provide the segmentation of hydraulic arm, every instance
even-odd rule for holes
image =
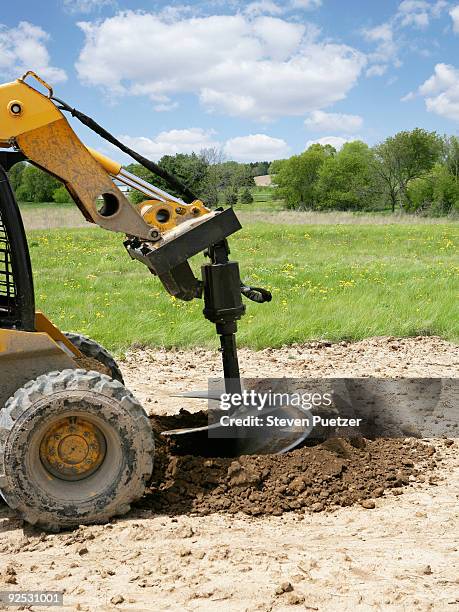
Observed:
[[[237,263],[228,261],[229,251],[227,237],[242,228],[232,209],[211,211],[173,176],[125,146],[90,118],[54,96],[52,88],[31,71],[20,79],[0,86],[0,147],[13,148],[22,153],[28,161],[62,181],[86,220],[108,230],[126,234],[124,244],[130,256],[146,265],[152,273],[158,276],[168,292],[179,299],[188,300],[204,297],[205,304],[204,315],[215,324],[220,337],[225,375],[229,385],[239,387],[239,373],[235,337],[237,322],[245,312],[240,294],[258,302],[269,301],[272,297],[265,290],[242,286]],[[174,196],[128,172],[120,164],[83,145],[62,112],[70,113],[101,136],[165,179],[177,191],[181,192],[184,199]],[[147,198],[139,206],[133,206],[115,184],[114,179],[143,193]],[[196,278],[188,262],[191,257],[205,250],[211,261],[202,267],[202,279]],[[48,93],[42,93],[25,81],[27,77],[34,78]]]

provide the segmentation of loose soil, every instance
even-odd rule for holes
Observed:
[[[309,510],[314,512],[329,511],[341,507],[368,502],[382,496],[386,491],[398,494],[402,492],[401,488],[419,479],[423,482],[425,471],[435,467],[435,447],[412,439],[365,440],[332,438],[314,447],[303,447],[284,455],[244,456],[236,460],[229,458],[208,458],[187,455],[178,457],[159,436],[157,436],[155,469],[149,492],[137,506],[172,515],[192,512],[201,515],[222,511],[231,514],[242,512],[256,517],[265,514],[277,516],[289,511],[302,512]],[[200,413],[194,415],[184,411],[178,417],[152,418],[157,433],[171,428],[196,426],[206,423],[205,416]]]
[[[285,457],[204,458],[172,455],[162,439],[158,438],[156,467],[150,490],[129,514],[103,526],[92,526],[58,534],[45,534],[21,522],[8,507],[0,506],[0,590],[52,590],[65,591],[65,610],[176,610],[265,612],[292,610],[349,611],[374,609],[395,610],[459,610],[459,446],[457,440],[400,439],[353,445],[343,439],[297,450]],[[247,377],[280,376],[391,376],[458,377],[459,371],[458,347],[437,338],[376,338],[353,344],[316,343],[260,352],[241,350],[241,369]],[[172,397],[176,393],[206,388],[207,378],[220,375],[219,353],[201,349],[191,351],[139,350],[130,351],[121,365],[127,383],[153,416],[157,432],[177,425],[202,423],[201,401]]]

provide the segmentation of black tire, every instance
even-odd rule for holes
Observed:
[[[28,383],[9,399],[0,414],[0,490],[7,504],[21,515],[27,522],[51,531],[87,524],[105,522],[115,515],[125,514],[130,508],[130,503],[142,496],[153,469],[153,433],[146,413],[131,393],[120,383],[101,373],[82,370],[65,370],[44,375]],[[94,432],[93,444],[87,430],[80,428],[82,422]],[[89,468],[87,465],[92,452],[97,458]]]
[[[95,341],[83,335],[70,332],[64,332],[64,334],[73,345],[82,352],[84,356],[99,362],[109,371],[112,378],[124,384],[124,380],[120,369],[116,361],[107,350]]]

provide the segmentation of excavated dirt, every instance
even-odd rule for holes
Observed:
[[[401,495],[404,486],[419,480],[424,482],[424,471],[435,468],[435,447],[412,439],[365,440],[332,438],[314,447],[303,447],[284,455],[244,456],[239,459],[175,455],[161,436],[157,435],[154,472],[149,492],[140,503],[139,507],[173,515],[192,512],[201,515],[222,511],[231,514],[239,512],[255,516],[266,514],[280,517],[284,512],[327,511],[355,504],[371,505],[373,500],[388,492]],[[198,426],[206,423],[204,413],[193,414],[184,411],[175,417],[151,418],[156,433],[173,428]]]

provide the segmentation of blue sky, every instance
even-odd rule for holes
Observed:
[[[0,14],[0,77],[3,82],[14,79],[27,69],[34,69],[53,84],[57,95],[90,115],[130,145],[156,160],[163,155],[218,146],[227,158],[243,161],[280,158],[303,151],[314,140],[338,145],[358,137],[371,145],[402,129],[422,128],[457,135],[459,127],[459,2],[443,0],[373,0],[260,0],[248,2],[218,0],[170,3],[147,0],[49,0],[41,2],[24,0],[14,3],[2,3]],[[85,129],[75,126],[82,140],[125,161]]]

